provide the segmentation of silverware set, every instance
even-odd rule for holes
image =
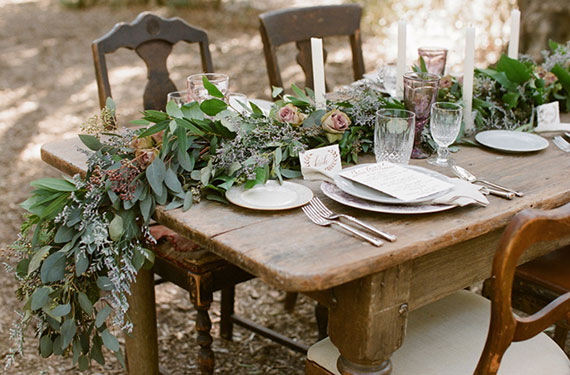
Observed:
[[[512,199],[516,196],[521,197],[525,196],[523,192],[518,191],[490,182],[484,179],[478,178],[464,168],[454,165],[452,168],[454,174],[460,178],[468,182],[473,183],[479,182],[492,188],[485,187],[482,191],[484,193],[491,194],[502,197],[508,199]]]
[[[396,240],[396,236],[393,235],[380,230],[349,215],[341,214],[335,214],[322,203],[319,198],[315,197],[314,196],[308,204],[302,207],[303,211],[310,220],[315,224],[322,226],[328,226],[334,224],[339,226],[357,236],[367,241],[376,246],[382,246],[383,242],[380,238],[371,235],[365,232],[343,223],[336,219],[344,218],[355,224],[356,224],[380,237],[392,242]]]

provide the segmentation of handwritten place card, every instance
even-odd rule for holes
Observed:
[[[341,172],[340,175],[344,177],[367,186],[404,201],[409,201],[418,199],[450,189],[454,185],[447,182],[427,175],[389,162],[383,162],[375,164],[371,164]]]
[[[330,146],[308,150],[299,154],[301,167],[301,171],[305,179],[310,180],[330,180],[336,174],[342,170],[339,146],[336,144]]]
[[[549,103],[536,107],[537,115],[537,127],[535,128],[535,132],[562,131],[570,131],[570,124],[562,123],[560,122],[559,105],[559,101],[554,101],[556,102]]]

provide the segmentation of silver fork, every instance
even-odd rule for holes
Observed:
[[[394,242],[397,238],[396,236],[385,232],[363,222],[359,220],[352,216],[344,214],[336,214],[326,207],[318,197],[313,197],[309,203],[315,210],[319,214],[326,219],[332,220],[340,218],[344,218],[376,234],[381,237],[386,239],[391,242]]]
[[[570,143],[562,138],[561,136],[556,136],[555,138],[554,136],[553,142],[557,147],[563,151],[568,152],[570,152]]]
[[[317,213],[312,206],[308,205],[302,207],[303,211],[310,220],[314,223],[320,226],[328,226],[332,224],[336,224],[357,236],[369,242],[378,247],[384,243],[381,239],[374,237],[340,222],[336,221],[332,221],[324,218]]]

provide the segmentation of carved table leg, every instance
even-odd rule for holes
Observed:
[[[131,286],[131,294],[128,298],[130,308],[128,313],[134,326],[131,335],[125,335],[126,359],[129,374],[142,375],[159,375],[156,317],[154,286],[154,273],[150,270],[141,269],[138,273],[136,280]]]
[[[406,330],[411,270],[410,264],[404,264],[334,288],[336,300],[329,308],[329,335],[331,340],[339,350],[341,354],[337,363],[338,370],[344,375],[388,375],[392,374],[391,356],[402,344]]]
[[[321,340],[327,337],[328,317],[328,308],[319,302],[315,306],[315,316],[317,324],[318,334],[318,340]]]

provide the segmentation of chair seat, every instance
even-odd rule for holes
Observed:
[[[570,291],[570,278],[569,274],[570,266],[570,247],[565,247],[547,254],[532,261],[519,266],[516,271],[516,276],[552,290],[560,294]]]
[[[486,339],[490,318],[490,301],[474,293],[466,291],[460,291],[447,297],[412,312],[409,317],[407,332],[403,346],[392,355],[393,375],[471,375],[476,367]],[[499,375],[570,375],[570,361],[564,352],[546,335],[542,333],[528,340],[513,343],[506,352],[501,364]],[[313,365],[313,372],[306,373],[340,375],[336,367],[339,351],[328,338],[312,346],[307,355],[308,367]]]

